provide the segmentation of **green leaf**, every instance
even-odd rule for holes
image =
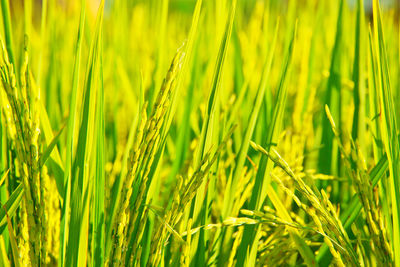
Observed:
[[[271,124],[268,129],[265,144],[270,150],[270,144],[277,143],[279,135],[282,129],[283,118],[286,102],[287,90],[286,81],[289,74],[295,42],[296,30],[295,26],[292,37],[280,76],[279,84],[277,94],[276,104],[274,108]],[[273,189],[267,190],[270,186],[270,172],[272,171],[273,163],[266,155],[262,155],[259,165],[253,190],[249,204],[247,208],[251,210],[260,210],[266,198],[268,192],[277,210],[281,210],[282,205],[280,202],[279,198],[275,197],[275,193]],[[258,244],[260,237],[260,231],[259,226],[253,225],[246,225],[243,234],[243,238],[238,250],[238,255],[237,266],[251,266],[255,264]],[[314,261],[310,257],[309,248],[303,246],[304,244],[297,243],[299,249],[306,262]],[[294,242],[299,241],[299,239],[294,236]],[[307,251],[306,254],[302,252]]]
[[[7,52],[9,56],[10,63],[14,64],[14,68],[16,67],[13,46],[13,42],[12,27],[11,22],[10,9],[8,0],[1,0],[2,15],[3,19],[3,23],[5,35],[5,40],[6,44]]]
[[[105,152],[104,150],[105,130],[104,105],[103,67],[103,60],[102,53],[103,53],[101,41],[102,41],[102,32],[100,28],[99,40],[100,42],[100,47],[99,51],[100,55],[99,68],[100,75],[99,88],[97,100],[96,123],[96,174],[94,184],[94,222],[92,237],[92,249],[93,253],[92,262],[92,266],[103,266],[105,258],[105,205],[104,200],[105,190],[105,172],[104,168],[105,162],[104,156]]]
[[[364,85],[364,68],[365,64],[364,59],[364,12],[363,0],[357,0],[357,15],[356,19],[355,40],[355,45],[354,50],[355,54],[353,66],[353,80],[354,84],[353,95],[354,103],[355,107],[354,114],[352,130],[352,136],[353,140],[358,140],[359,143],[364,153],[365,153],[365,137],[366,133],[365,112],[365,106],[366,108],[365,99],[366,97]]]
[[[337,128],[341,129],[340,125],[341,121],[341,103],[342,99],[341,88],[342,72],[343,38],[343,18],[344,0],[338,1],[339,7],[339,11],[337,19],[336,36],[331,59],[331,63],[329,73],[329,78],[327,84],[327,89],[324,103],[329,106],[333,117],[336,118],[339,124]],[[332,132],[330,124],[324,113],[322,113],[323,122],[322,131],[321,149],[318,163],[318,167],[321,172],[325,174],[340,175],[339,170],[339,166],[340,158],[336,141]]]
[[[2,176],[0,179],[0,187],[2,185],[5,180],[5,179],[7,176],[9,172],[9,170],[7,170]]]
[[[81,50],[84,26],[86,10],[86,0],[81,0],[81,9],[79,26],[76,44],[72,86],[70,104],[70,112],[68,120],[67,131],[66,160],[63,185],[64,189],[64,199],[62,211],[62,218],[60,226],[60,240],[61,242],[60,247],[59,266],[65,266],[65,257],[67,248],[69,229],[70,204],[71,184],[71,179],[73,156],[74,143],[76,114],[77,98],[77,93],[79,82],[81,58]]]
[[[11,246],[11,250],[13,255],[14,263],[16,267],[20,267],[21,265],[19,255],[18,247],[16,239],[12,225],[12,223],[5,207],[6,206],[2,206],[3,210],[4,210],[8,228]]]
[[[249,123],[245,132],[243,136],[241,145],[239,150],[231,184],[229,190],[229,197],[225,198],[224,209],[223,217],[225,218],[230,215],[234,216],[237,214],[230,214],[232,209],[233,202],[234,196],[236,192],[236,187],[239,179],[242,173],[251,139],[257,122],[258,116],[264,97],[265,92],[267,85],[274,55],[279,26],[279,21],[278,21],[275,28],[274,37],[269,50],[270,51],[267,57],[264,62],[263,72],[261,78],[260,82],[256,96],[254,100],[253,108],[250,114]]]
[[[389,163],[389,187],[392,209],[392,243],[392,248],[394,252],[394,261],[396,266],[400,266],[400,180],[400,146],[398,134],[397,118],[394,101],[394,95],[391,86],[390,76],[382,23],[381,12],[378,0],[374,0],[373,3],[374,34],[375,40],[375,50],[377,61],[377,69],[379,85],[378,92],[380,103],[380,109],[381,113],[380,120],[382,139]]]
[[[91,154],[94,144],[92,137],[95,131],[96,125],[95,120],[96,106],[96,102],[100,80],[100,74],[101,32],[103,17],[104,1],[102,1],[99,8],[87,67],[84,96],[81,115],[82,119],[79,132],[76,156],[73,162],[70,181],[71,183],[71,204],[70,208],[71,212],[71,218],[69,224],[69,230],[68,243],[66,253],[66,266],[81,266],[86,264],[87,259],[88,241],[87,237],[89,228],[88,217],[88,213],[91,196],[89,192],[92,188],[92,184],[89,179],[92,169],[90,162],[92,158]]]
[[[63,180],[62,181],[64,174],[63,163],[60,156],[58,149],[56,145],[57,141],[57,135],[61,134],[62,129],[54,138],[53,132],[47,112],[44,106],[42,101],[39,101],[40,117],[41,130],[43,131],[44,137],[46,143],[48,148],[53,147],[51,150],[49,155],[51,157],[45,156],[46,160],[42,162],[46,162],[49,158],[54,164],[49,164],[52,171],[58,175],[55,175],[57,188],[62,199],[64,199],[64,195],[65,191]]]
[[[211,143],[216,147],[218,146],[219,128],[219,97],[220,85],[224,68],[224,64],[231,37],[236,8],[236,0],[233,0],[226,23],[223,37],[219,47],[219,51],[214,71],[211,90],[208,101],[198,146],[195,153],[193,165],[196,170],[199,166],[201,161],[205,153],[211,149]],[[198,190],[195,198],[192,204],[193,210],[191,215],[196,225],[197,224],[207,224],[208,217],[210,213],[210,203],[204,203],[204,201],[209,202],[207,198],[207,194],[214,194],[214,192],[206,192],[205,190],[208,179],[204,179]],[[204,245],[208,242],[207,238],[204,234],[204,230],[200,230],[200,236],[196,235],[193,237],[191,249],[191,255],[196,255],[194,260],[198,266],[204,266],[206,262],[205,250]]]
[[[65,128],[65,124],[64,124],[53,139],[47,147],[40,157],[39,162],[40,160],[40,166],[42,167],[44,165],[51,154],[56,146],[59,140],[64,128]]]
[[[22,199],[24,190],[23,191],[23,186],[20,184],[14,191],[6,202],[3,207],[7,210],[8,216],[13,216],[19,206]],[[4,230],[5,226],[7,223],[7,216],[4,209],[0,209],[0,235]]]

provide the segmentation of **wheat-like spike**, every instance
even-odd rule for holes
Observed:
[[[136,133],[135,143],[134,143],[130,153],[130,167],[128,171],[127,175],[124,181],[121,193],[121,197],[120,202],[118,206],[119,207],[114,225],[114,242],[112,255],[111,260],[112,260],[112,264],[118,266],[121,262],[122,247],[124,243],[124,235],[125,227],[128,222],[128,217],[129,215],[128,210],[130,198],[132,194],[132,184],[134,180],[138,163],[140,153],[139,151],[139,147],[142,142],[144,128],[147,122],[146,115],[146,104],[142,107],[141,115],[141,120]]]
[[[192,236],[190,233],[188,236],[187,234],[186,242],[183,247],[183,252],[181,255],[180,260],[181,266],[185,267],[189,267],[190,263],[190,255],[191,237]],[[192,218],[191,217],[188,221],[187,226],[187,232],[190,232],[193,222]]]
[[[236,253],[237,250],[240,244],[241,238],[242,240],[243,232],[244,227],[240,227],[237,232],[236,237],[232,246],[232,249],[229,258],[227,266],[230,267],[234,266],[234,260]]]
[[[122,263],[123,253],[123,247],[129,243],[136,221],[144,218],[136,212],[131,212],[139,210],[144,200],[145,192],[147,192],[147,186],[148,176],[150,172],[154,157],[158,150],[161,140],[160,131],[164,122],[164,118],[170,105],[170,93],[174,86],[174,82],[180,67],[181,53],[179,50],[173,60],[153,107],[152,113],[147,121],[142,120],[137,136],[139,136],[136,141],[131,153],[130,161],[131,165],[124,183],[125,191],[121,192],[123,198],[119,214],[122,216],[117,216],[117,220],[122,221],[116,223],[116,236],[112,255],[112,262],[117,266]],[[135,179],[139,179],[139,193],[135,200],[132,211],[128,210],[130,198],[132,194],[132,184]],[[145,117],[146,108],[144,107],[142,111],[142,117]],[[133,250],[133,254],[137,253]]]
[[[182,216],[187,204],[192,200],[196,193],[203,180],[206,176],[217,158],[219,156],[222,149],[224,147],[234,131],[235,127],[233,127],[226,135],[224,139],[216,150],[212,157],[210,157],[211,152],[206,153],[203,158],[199,165],[198,169],[194,172],[188,183],[183,189],[180,196],[174,198],[171,209],[167,213],[165,217],[167,223],[173,227],[178,224]],[[148,265],[157,265],[161,251],[163,246],[170,234],[165,227],[160,226],[157,231],[152,240],[152,244],[151,249],[149,263]]]
[[[318,197],[310,187],[301,179],[296,175],[284,159],[279,154],[275,149],[271,148],[269,152],[253,142],[251,144],[254,149],[265,154],[290,177],[295,183],[296,189],[300,191],[310,202],[312,206],[316,209],[318,216],[313,212],[315,211],[309,209],[296,197],[292,191],[286,188],[278,177],[272,173],[272,177],[276,180],[288,195],[292,197],[296,204],[312,217],[318,228],[322,233],[327,232],[332,234],[338,242],[338,244],[345,244],[345,250],[341,253],[348,263],[352,263],[352,249],[350,246],[351,243],[332,204],[323,190],[321,192],[321,197]],[[336,251],[332,242],[326,238],[324,239],[327,244],[338,265],[344,264],[343,263],[342,259]],[[334,126],[333,120],[332,125]]]
[[[45,192],[50,188],[50,181],[47,170],[47,166],[44,166],[40,177],[40,185],[41,183],[40,191],[41,197],[40,201],[41,211],[41,234],[42,232],[41,239],[41,255],[40,262],[42,266],[46,266],[47,262],[47,253],[48,243],[50,236],[48,235],[49,229],[49,215],[48,211],[49,211],[48,205],[52,205],[49,201],[49,193]]]
[[[23,204],[21,207],[21,219],[20,232],[18,238],[18,243],[19,261],[25,266],[29,266],[31,265],[30,256],[30,251],[29,253],[30,248],[29,241],[28,222],[27,218],[26,205]]]
[[[39,111],[37,103],[38,99],[36,97],[33,106],[28,105],[27,92],[33,92],[33,87],[25,86],[29,84],[25,78],[28,77],[28,54],[24,52],[24,60],[21,73],[22,77],[21,82],[24,89],[22,93],[17,87],[17,81],[15,76],[14,67],[9,61],[7,52],[1,40],[1,45],[3,53],[3,64],[0,69],[0,77],[9,102],[12,110],[15,128],[17,132],[16,148],[20,166],[20,172],[24,187],[24,195],[29,227],[28,228],[29,232],[30,256],[32,265],[36,266],[41,258],[41,240],[42,228],[41,224],[42,214],[42,209],[40,203],[40,177],[39,154],[39,137],[40,133],[39,124]]]

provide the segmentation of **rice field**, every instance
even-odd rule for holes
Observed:
[[[398,124],[400,120],[400,56],[399,5],[396,1],[328,0],[76,0],[1,0],[0,32],[0,267],[23,266],[217,266],[400,266],[400,148]]]

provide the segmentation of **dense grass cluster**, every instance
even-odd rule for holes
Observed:
[[[1,0],[0,103],[0,266],[357,266],[400,266],[400,148],[398,127],[400,106],[400,57],[399,12],[396,6],[380,5],[379,1],[279,0],[135,0],[67,1]]]

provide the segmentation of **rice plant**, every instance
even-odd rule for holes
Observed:
[[[400,266],[400,146],[398,129],[400,106],[400,56],[399,5],[396,1],[362,0],[311,0],[307,1],[247,0],[89,0],[73,1],[1,0],[0,49],[0,266],[385,266]]]

